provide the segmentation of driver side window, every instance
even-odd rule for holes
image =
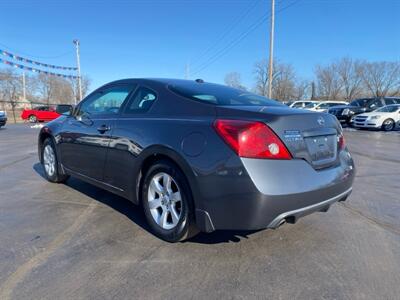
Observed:
[[[83,115],[85,114],[90,115],[113,114],[118,114],[120,108],[122,104],[125,100],[129,94],[132,88],[127,86],[120,86],[101,91],[96,93],[90,96],[87,100],[83,102],[79,109],[78,115]]]

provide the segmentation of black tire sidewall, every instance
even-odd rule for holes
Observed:
[[[146,219],[154,234],[160,238],[169,242],[176,242],[185,238],[191,225],[192,219],[192,212],[193,210],[191,194],[186,179],[181,171],[173,164],[168,161],[159,161],[149,168],[144,177],[141,194],[142,196],[141,202]],[[154,220],[151,214],[147,200],[148,194],[148,190],[151,179],[160,172],[166,173],[173,177],[174,180],[179,187],[182,199],[182,216],[177,225],[177,226],[170,230],[166,230],[160,227]]]

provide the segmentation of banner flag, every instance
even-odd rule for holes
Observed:
[[[59,66],[43,63],[24,58],[13,54],[4,50],[0,49],[0,54],[4,55],[16,60],[30,64],[44,67],[54,69],[68,70],[75,71],[77,70],[77,67],[69,67]]]
[[[19,64],[6,60],[0,58],[0,62],[1,62],[7,65],[13,66],[13,67],[21,69],[26,70],[37,73],[42,73],[48,75],[56,76],[60,77],[67,78],[77,79],[78,77],[79,76],[60,74],[61,73],[56,73],[45,71],[38,69],[30,67],[29,67]]]

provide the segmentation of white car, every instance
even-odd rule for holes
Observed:
[[[292,101],[285,104],[292,108],[301,108],[299,109],[305,108],[309,105],[318,104],[319,102],[320,101],[306,100],[301,100],[297,101]]]
[[[400,104],[395,104],[391,105],[384,106],[371,112],[361,114],[357,115],[353,118],[354,123],[354,127],[363,128],[370,128],[381,129],[386,131],[390,131],[400,126]]]
[[[327,112],[329,108],[340,105],[346,105],[349,103],[342,101],[322,101],[324,102],[320,102],[315,105],[314,104],[310,104],[304,108],[312,111],[323,112]]]

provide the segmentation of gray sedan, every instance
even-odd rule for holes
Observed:
[[[221,229],[240,230],[255,230],[267,228],[276,228],[286,222],[295,223],[299,217],[318,211],[327,211],[331,204],[345,200],[351,192],[355,171],[353,161],[345,143],[341,127],[334,116],[289,108],[275,101],[250,93],[220,85],[196,81],[165,79],[127,79],[106,84],[88,96],[72,111],[49,123],[41,129],[39,136],[39,158],[44,167],[47,179],[52,182],[63,182],[73,176],[126,198],[142,207],[150,228],[155,235],[169,242],[175,242],[191,237],[199,231],[210,232]]]

